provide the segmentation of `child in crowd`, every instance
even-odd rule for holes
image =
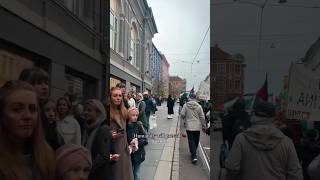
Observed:
[[[57,119],[56,106],[54,101],[50,99],[43,105],[42,112],[43,122],[43,126],[45,134],[45,138],[49,145],[55,150],[59,148],[60,146],[64,145],[64,141],[62,136],[58,133],[57,126]]]
[[[131,160],[133,168],[134,179],[136,180],[140,180],[140,167],[141,163],[145,160],[145,151],[144,147],[147,143],[147,140],[145,131],[143,127],[143,124],[139,121],[137,121],[139,112],[137,108],[133,107],[132,107],[128,109],[128,118],[129,120],[127,126],[127,138],[129,146],[129,148],[131,152]]]
[[[85,148],[79,145],[72,144],[68,144],[59,148],[56,152],[56,164],[57,180],[87,180],[91,170],[92,166],[92,162],[90,152]]]

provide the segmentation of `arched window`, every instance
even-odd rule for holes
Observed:
[[[138,38],[138,33],[137,26],[135,22],[132,22],[131,28],[130,31],[130,55],[132,59],[130,62],[131,62],[131,64],[137,67],[138,67],[137,58],[137,50],[138,44],[137,46]]]
[[[122,39],[123,33],[123,26],[124,22],[122,18],[121,14],[123,14],[122,0],[111,0],[110,3],[110,47],[117,52],[122,52],[123,50],[123,43],[121,42],[123,38]]]
[[[150,71],[150,64],[151,60],[150,62],[151,54],[151,49],[149,43],[147,43],[146,52],[146,58],[144,59],[146,59],[145,63],[145,67],[146,71]]]

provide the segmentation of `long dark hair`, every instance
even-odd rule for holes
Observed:
[[[24,174],[21,174],[21,172],[24,168],[19,160],[18,156],[19,157],[16,146],[11,139],[10,134],[6,128],[6,123],[4,111],[6,105],[7,97],[19,90],[23,90],[30,91],[35,93],[32,86],[28,83],[23,81],[16,80],[14,81],[8,81],[0,90],[0,155],[0,171],[1,177],[5,177],[5,179],[15,179],[19,180],[23,179]],[[42,124],[40,119],[39,106],[38,107],[38,117],[37,124],[30,139],[30,147],[28,147],[31,152],[32,156],[32,163],[39,173],[39,179],[44,179],[53,180],[55,176],[55,161],[54,152],[46,142],[44,138],[44,132],[43,134]]]
[[[19,80],[25,81],[31,84],[32,85],[34,85],[41,82],[48,82],[49,80],[49,74],[45,71],[42,69],[38,67],[31,67],[33,68],[29,68],[25,69],[20,73]]]

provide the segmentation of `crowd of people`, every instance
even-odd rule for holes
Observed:
[[[274,105],[270,102],[258,101],[254,105],[252,113],[248,113],[245,108],[245,100],[239,99],[234,104],[232,108],[225,114],[221,116],[222,120],[222,127],[223,143],[221,147],[220,158],[220,166],[226,168],[227,172],[226,179],[235,180],[240,179],[283,180],[287,179],[298,180],[314,180],[319,179],[320,161],[319,157],[320,149],[319,143],[316,142],[318,132],[312,129],[306,132],[298,143],[292,135],[292,129],[290,130],[289,126],[279,123],[279,116]]]
[[[11,80],[5,83],[0,89],[0,179],[7,180],[77,180],[81,179],[96,180],[140,180],[140,164],[145,160],[145,153],[144,146],[149,143],[146,134],[150,129],[149,117],[157,111],[157,105],[161,104],[159,97],[152,97],[148,92],[140,93],[127,92],[124,84],[120,83],[111,88],[109,97],[110,101],[108,105],[97,99],[87,99],[75,104],[73,97],[67,94],[55,101],[49,97],[49,74],[42,69],[34,67],[23,70],[18,80]],[[108,118],[107,109],[110,109],[110,117]]]

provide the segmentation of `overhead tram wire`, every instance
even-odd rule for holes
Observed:
[[[209,31],[210,27],[210,25],[209,25],[207,30],[203,38],[199,48],[192,62],[192,64],[193,64],[196,58],[197,57],[202,46]]]

